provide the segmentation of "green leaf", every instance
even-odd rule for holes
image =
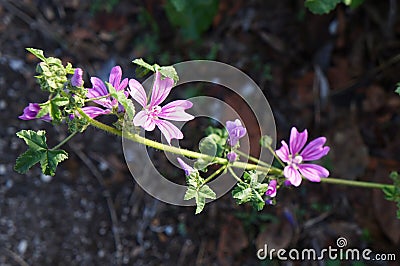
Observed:
[[[51,100],[54,105],[59,106],[64,106],[68,104],[69,102],[69,98],[67,97],[63,97],[59,95],[58,95],[52,99]]]
[[[50,101],[47,101],[47,102],[40,104],[39,103],[40,109],[37,115],[36,114],[36,118],[40,118],[47,114],[49,114],[50,110]]]
[[[138,58],[140,59],[136,59],[132,61],[135,64],[142,67],[154,72],[155,71],[154,66],[150,65],[150,64],[145,62],[142,58]]]
[[[312,13],[317,14],[326,14],[333,10],[342,0],[306,0],[305,3],[305,5]]]
[[[54,150],[48,149],[45,135],[45,131],[41,130],[36,132],[32,130],[22,130],[16,133],[18,137],[22,138],[28,146],[28,150],[24,153],[18,157],[14,169],[18,172],[24,174],[34,165],[39,162],[40,162],[43,173],[47,175],[54,175],[56,170],[57,165],[62,161],[68,158],[68,154],[63,150]]]
[[[270,136],[266,135],[265,135],[261,137],[260,141],[260,145],[263,147],[268,148],[266,147],[271,147],[272,143],[272,138]]]
[[[63,150],[47,150],[44,155],[41,159],[40,162],[43,174],[54,176],[58,163],[62,162],[63,161],[68,158],[68,154]]]
[[[214,18],[218,11],[219,4],[219,0],[194,0],[190,1],[190,4],[181,4],[182,0],[179,1],[175,0],[168,0],[164,6],[169,22],[174,26],[180,28],[182,34],[185,39],[199,39],[202,33],[206,31],[212,24]]]
[[[174,67],[172,66],[162,66],[157,69],[161,74],[163,77],[167,77],[173,79],[175,83],[177,83],[179,79],[178,75]]]
[[[200,141],[199,145],[199,149],[202,154],[205,154],[210,156],[210,158],[200,158],[195,162],[194,167],[194,168],[202,171],[206,171],[207,166],[213,163],[217,150],[217,145],[212,137],[208,136],[207,136]]]
[[[32,130],[22,130],[16,133],[16,134],[19,138],[23,139],[28,146],[35,151],[43,149],[47,149],[46,139],[44,130],[40,130],[36,132]]]
[[[268,185],[264,183],[261,183],[265,177],[260,174],[254,171],[245,172],[243,178],[244,182],[241,182],[236,185],[232,192],[232,195],[236,200],[238,204],[241,204],[249,202],[255,209],[259,211],[262,210],[265,205],[264,198],[263,200],[262,196],[268,188]]]
[[[195,198],[196,204],[196,210],[195,214],[199,213],[204,209],[207,197],[209,199],[216,199],[216,195],[215,193],[208,185],[204,184],[198,188],[192,187],[194,186],[189,186],[185,194],[184,199],[185,200],[189,200],[193,198]]]
[[[351,9],[354,9],[358,7],[365,2],[363,1],[365,0],[351,0],[351,1],[350,5],[349,5]]]
[[[25,49],[34,55],[38,58],[43,61],[46,61],[46,57],[44,55],[43,51],[39,49],[31,48],[27,48]]]
[[[400,95],[400,81],[398,84],[397,82],[397,87],[395,91],[397,93]]]
[[[133,120],[133,118],[135,114],[135,108],[133,103],[132,100],[127,98],[123,90],[117,91],[116,90],[110,83],[106,82],[105,82],[109,92],[110,92],[110,94],[113,98],[117,99],[118,103],[120,103],[124,108],[127,116],[127,120]]]
[[[17,158],[16,163],[14,167],[15,171],[16,171],[21,174],[25,174],[31,167],[40,161],[45,151],[38,150],[36,151],[32,149],[28,149],[25,153],[22,154]]]

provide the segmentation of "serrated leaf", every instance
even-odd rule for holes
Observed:
[[[317,14],[326,14],[333,10],[342,0],[306,0],[305,3],[305,5],[312,13]]]
[[[268,148],[266,147],[271,147],[273,141],[271,137],[267,135],[263,135],[260,140],[260,145],[263,147]]]
[[[163,77],[167,77],[173,79],[175,83],[177,83],[179,79],[178,75],[174,67],[172,66],[162,66],[157,69]]]
[[[47,152],[42,157],[40,161],[42,172],[47,175],[54,176],[58,163],[62,162],[63,161],[68,158],[68,153],[63,150],[47,150]]]
[[[133,120],[133,118],[135,114],[135,108],[133,103],[132,100],[127,98],[123,90],[117,91],[116,90],[110,83],[106,82],[105,81],[108,90],[113,98],[117,99],[118,103],[120,103],[124,108],[127,116],[127,120]]]
[[[22,130],[16,133],[16,134],[19,138],[23,139],[28,146],[35,151],[43,149],[47,149],[46,139],[44,130],[40,130],[36,132],[32,130]]]
[[[196,188],[192,186],[189,186],[184,196],[184,200],[189,200],[196,197],[196,192],[197,194]]]
[[[44,55],[43,51],[39,49],[31,48],[27,48],[25,49],[34,55],[38,58],[43,61],[46,61],[46,57]]]
[[[14,170],[21,174],[25,174],[30,168],[41,160],[43,153],[45,153],[45,150],[37,150],[29,149],[24,153],[22,154],[17,158],[16,163],[14,167]]]
[[[61,121],[62,117],[62,113],[59,106],[54,102],[52,101],[50,101],[49,108],[49,113],[52,120],[52,121],[57,122]]]
[[[150,64],[145,62],[142,58],[138,58],[140,59],[136,59],[132,61],[135,64],[139,66],[149,70],[150,71],[155,72],[154,66],[150,65]]]
[[[49,150],[46,142],[45,131],[41,130],[37,132],[30,130],[22,130],[16,133],[18,137],[22,138],[28,146],[28,150],[26,152],[19,156],[14,167],[15,170],[20,173],[25,173],[34,165],[39,162],[40,162],[42,168],[42,172],[47,175],[54,175],[57,165],[62,161],[68,158],[68,154],[63,150]]]

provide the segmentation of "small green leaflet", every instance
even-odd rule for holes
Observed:
[[[113,98],[117,99],[117,100],[124,108],[127,116],[127,120],[129,121],[133,120],[133,118],[135,114],[135,108],[133,103],[132,100],[127,98],[123,90],[117,91],[116,90],[110,83],[106,82],[105,81],[108,90]]]
[[[213,161],[217,151],[217,145],[213,138],[209,136],[207,136],[200,141],[199,145],[199,149],[202,154],[205,154],[211,156],[208,158],[199,158],[194,164],[194,168],[205,172],[207,171],[207,166],[213,163]]]
[[[326,14],[335,9],[336,5],[343,1],[341,0],[306,0],[305,3],[305,5],[312,13],[317,14]]]
[[[43,61],[46,61],[46,57],[44,55],[43,51],[39,49],[31,48],[27,48],[25,49],[34,55],[38,58]]]
[[[267,135],[263,135],[260,140],[260,145],[263,147],[268,148],[266,147],[271,147],[272,143],[273,142],[271,137]]]
[[[63,150],[54,150],[48,149],[44,130],[40,130],[36,132],[32,130],[22,130],[16,133],[19,138],[23,139],[28,146],[28,150],[17,158],[16,163],[14,169],[19,173],[24,174],[34,165],[39,162],[40,162],[43,174],[54,176],[57,165],[64,160],[68,158],[68,154]]]
[[[197,205],[195,214],[198,214],[204,209],[206,201],[207,198],[212,199],[216,199],[216,195],[215,193],[208,185],[204,184],[198,188],[192,187],[194,186],[189,186],[188,189],[185,194],[184,199],[185,200],[189,200],[193,198],[195,198],[196,204]]]
[[[241,204],[249,202],[251,203],[253,207],[259,211],[262,210],[265,204],[264,200],[262,196],[268,188],[268,184],[262,183],[260,181],[260,177],[256,172],[253,171],[249,172],[244,172],[244,182],[239,182],[233,190],[232,192],[233,198],[235,198],[238,204]]]
[[[391,172],[389,176],[393,181],[393,186],[388,186],[383,188],[382,190],[387,200],[395,202],[397,205],[398,210],[397,211],[397,218],[400,219],[400,177],[399,173],[394,171],[395,172]]]
[[[397,87],[395,91],[397,93],[400,95],[400,81],[398,84],[397,82]]]
[[[141,58],[140,59],[136,59],[132,61],[132,62],[137,65],[142,69],[137,74],[141,75],[145,75],[150,71],[154,72],[159,71],[163,77],[166,77],[171,78],[177,83],[179,79],[178,75],[174,67],[172,66],[160,66],[156,64],[152,65],[151,65],[146,62]]]

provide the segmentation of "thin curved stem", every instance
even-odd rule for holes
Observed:
[[[204,154],[180,148],[163,144],[156,141],[150,140],[137,134],[137,133],[123,132],[91,118],[80,109],[78,109],[79,114],[83,116],[89,123],[98,128],[105,131],[150,147],[172,153],[177,154],[191,158],[199,159],[200,158],[209,160],[217,164],[226,165],[228,164],[228,160],[224,158],[214,157]],[[336,184],[360,187],[381,189],[386,188],[394,188],[393,185],[378,183],[359,181],[348,180],[328,177],[330,178],[322,178],[321,182],[325,183]],[[268,167],[242,162],[236,162],[229,164],[228,169],[237,180],[242,182],[234,173],[231,167],[240,168],[246,170],[256,170],[261,172],[279,175],[282,175],[282,170],[272,166]]]
[[[72,133],[62,141],[58,144],[52,148],[51,149],[51,150],[55,150],[59,148],[65,144],[67,142],[79,132],[77,131],[75,131]]]
[[[222,172],[226,169],[228,165],[226,164],[222,166],[212,174],[204,180],[203,185],[209,182],[210,181],[216,176]]]
[[[269,164],[262,161],[250,155],[248,155],[245,153],[239,150],[237,150],[233,151],[240,155],[245,157],[249,160],[255,163],[262,165],[266,167],[272,167]]]

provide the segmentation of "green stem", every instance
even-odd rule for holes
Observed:
[[[266,167],[272,167],[269,164],[259,160],[259,159],[256,158],[250,155],[248,155],[245,153],[238,150],[233,151],[240,155],[245,157],[249,160],[255,163],[262,165]]]
[[[211,180],[216,176],[226,169],[227,168],[227,164],[226,164],[222,166],[212,174],[204,180],[203,185],[207,183]]]
[[[385,184],[379,183],[370,182],[362,181],[358,181],[342,179],[327,177],[329,178],[321,178],[321,182],[324,183],[335,184],[351,186],[367,188],[383,189],[386,188],[394,188],[394,185]]]
[[[244,183],[236,174],[232,169],[233,168],[229,167],[228,170],[235,179],[240,183]]]
[[[59,148],[65,144],[67,142],[79,132],[77,131],[76,131],[72,133],[62,141],[58,144],[49,150],[55,150]]]
[[[116,135],[156,149],[162,150],[191,158],[199,159],[200,158],[212,161],[217,164],[226,165],[228,164],[228,160],[224,158],[214,157],[204,154],[172,146],[167,145],[151,140],[144,138],[137,134],[133,134],[129,132],[124,132],[124,135],[120,130],[104,124],[87,116],[80,108],[78,112],[92,125],[102,130]],[[386,184],[358,181],[347,180],[334,178],[322,178],[321,182],[333,184],[337,184],[360,187],[381,189],[386,188],[392,188],[395,186]],[[240,168],[246,170],[256,170],[261,172],[279,175],[282,175],[282,170],[272,166],[270,167],[260,166],[255,164],[251,164],[243,162],[235,162],[229,165],[228,169],[237,180],[243,182],[234,173],[231,167]]]
[[[276,153],[269,144],[268,146],[267,144],[267,148],[271,153],[274,157],[275,157],[282,167],[285,167],[285,165],[279,157],[279,155],[278,157]]]

